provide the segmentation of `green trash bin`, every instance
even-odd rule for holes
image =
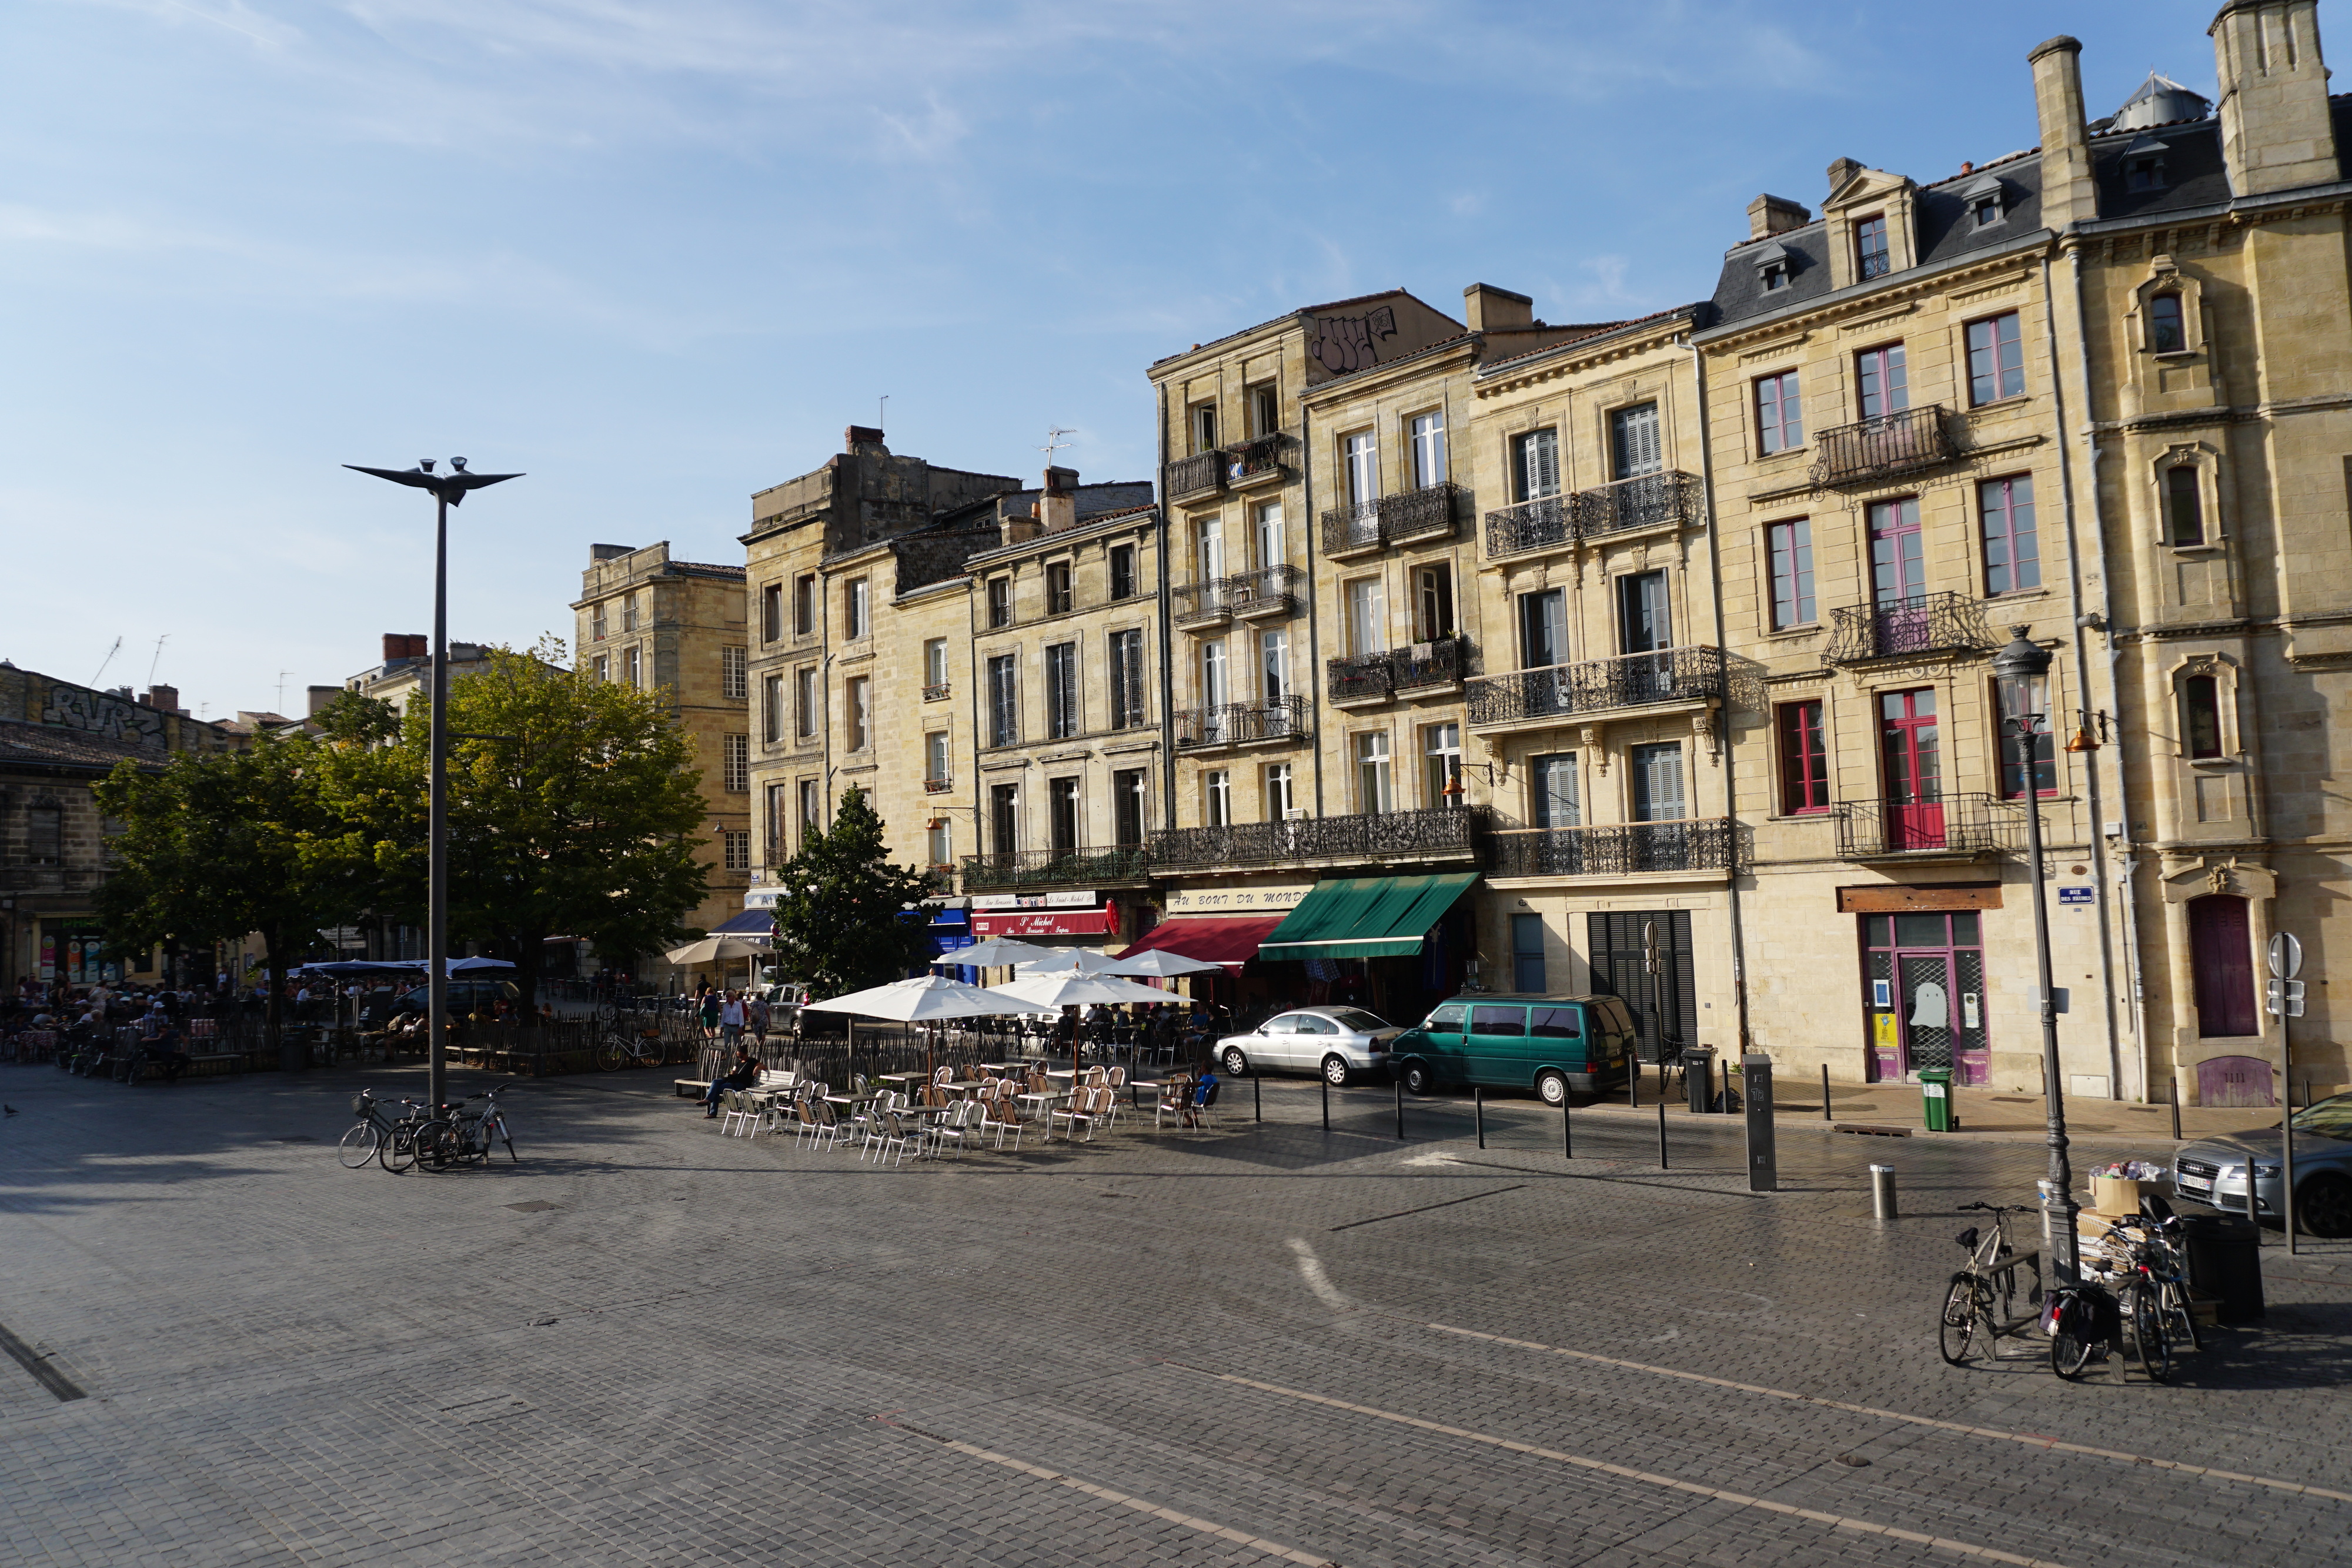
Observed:
[[[1931,1132],[1952,1132],[1957,1124],[1951,1095],[1953,1074],[1950,1069],[1921,1069],[1917,1074],[1922,1089],[1925,1130]]]

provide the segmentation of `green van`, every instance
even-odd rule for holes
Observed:
[[[1451,998],[1435,1008],[1423,1023],[1399,1036],[1391,1046],[1393,1069],[1410,1092],[1419,1095],[1442,1086],[1470,1085],[1535,1090],[1548,1105],[1561,1105],[1571,1092],[1594,1094],[1623,1086],[1635,1040],[1633,1021],[1622,999],[1612,996],[1468,995]]]

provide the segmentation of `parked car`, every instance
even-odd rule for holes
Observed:
[[[1238,1078],[1253,1071],[1302,1071],[1318,1073],[1334,1086],[1345,1086],[1355,1074],[1370,1074],[1386,1065],[1391,1044],[1402,1030],[1363,1009],[1341,1006],[1299,1008],[1275,1015],[1251,1031],[1223,1036],[1213,1047],[1215,1060],[1229,1077]]]
[[[446,1011],[452,1015],[463,1015],[478,1011],[487,1014],[492,1011],[498,1000],[503,999],[513,1005],[520,1002],[520,991],[509,981],[467,978],[453,978],[447,981]],[[396,1012],[422,1014],[429,1006],[429,988],[420,984],[401,996],[394,1009]]]
[[[2274,1129],[2197,1140],[2179,1149],[2173,1162],[2175,1190],[2180,1196],[2228,1212],[2247,1213],[2250,1171],[2255,1219],[2284,1223],[2283,1139]],[[2295,1207],[2301,1230],[2323,1239],[2352,1238],[2352,1094],[2338,1094],[2294,1113]]]
[[[1392,1066],[1408,1090],[1418,1095],[1445,1085],[1532,1089],[1549,1105],[1563,1105],[1571,1093],[1597,1094],[1623,1085],[1633,1050],[1634,1028],[1623,1000],[1612,996],[1472,995],[1453,998],[1436,1007],[1421,1025],[1400,1035],[1393,1046]]]

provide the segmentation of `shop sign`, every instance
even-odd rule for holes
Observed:
[[[1098,905],[1098,896],[1094,891],[1065,891],[1039,894],[992,894],[972,895],[971,904],[974,910],[990,911],[1087,908]]]
[[[775,907],[782,894],[782,888],[754,888],[745,894],[742,905],[747,909],[772,909]]]
[[[1181,888],[1170,891],[1162,900],[1165,917],[1190,915],[1244,915],[1255,914],[1285,914],[1296,907],[1313,889],[1312,882],[1255,886]]]
[[[1864,914],[2001,909],[2001,884],[1995,883],[1937,886],[1897,884],[1844,887],[1837,889],[1839,912]]]
[[[1118,930],[1115,906],[1079,910],[1016,910],[992,912],[975,910],[971,917],[971,928],[978,937],[1008,936],[1013,937],[1106,935]]]

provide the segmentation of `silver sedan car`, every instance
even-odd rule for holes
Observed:
[[[1232,1079],[1255,1071],[1318,1071],[1332,1086],[1345,1086],[1353,1076],[1367,1075],[1388,1066],[1391,1045],[1402,1030],[1363,1009],[1339,1005],[1296,1009],[1271,1017],[1253,1031],[1222,1037],[1214,1047],[1215,1062]]]
[[[2283,1221],[2283,1141],[2275,1129],[2245,1134],[2200,1139],[2183,1146],[2174,1157],[2175,1192],[2224,1211],[2248,1212],[2249,1186],[2252,1190],[2254,1218]],[[2326,1099],[2294,1113],[2297,1229],[2326,1239],[2352,1237],[2352,1093]]]

